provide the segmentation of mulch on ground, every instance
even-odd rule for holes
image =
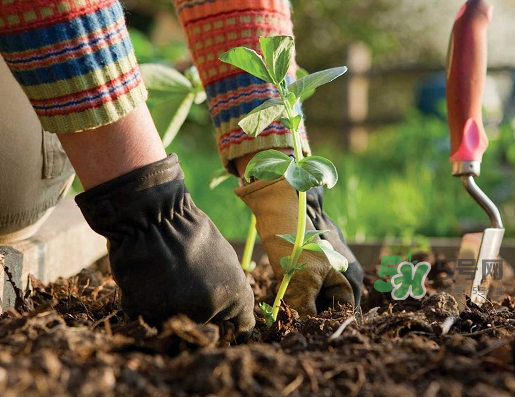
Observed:
[[[439,281],[434,271],[427,280],[427,296],[419,300],[394,301],[389,294],[380,293],[373,289],[377,274],[377,268],[367,273],[361,316],[354,320],[351,307],[337,306],[314,317],[300,319],[294,310],[283,306],[278,320],[270,330],[266,327],[257,310],[258,324],[250,342],[233,347],[220,334],[217,325],[194,323],[185,316],[172,317],[159,329],[148,326],[143,320],[128,320],[119,306],[119,291],[109,274],[90,269],[84,270],[77,276],[45,285],[32,277],[30,292],[18,298],[17,307],[0,317],[0,397],[37,396],[67,396],[82,397],[105,396],[441,396],[515,396],[515,298],[515,282],[505,277],[502,282],[506,295],[479,307],[471,303],[460,314],[455,299],[444,293],[438,293]],[[270,268],[263,261],[249,277],[258,301],[269,297],[275,286]],[[434,255],[420,254],[419,258],[437,261]]]

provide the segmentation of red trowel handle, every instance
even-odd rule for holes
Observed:
[[[484,0],[468,0],[459,11],[454,24],[450,42],[447,63],[446,90],[447,103],[451,141],[451,162],[458,162],[481,161],[482,156],[488,145],[488,141],[483,126],[481,110],[487,63],[487,28],[492,16],[492,7]]]

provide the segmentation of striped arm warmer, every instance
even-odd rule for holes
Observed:
[[[89,129],[113,122],[127,114],[146,99],[146,91],[141,79],[131,43],[125,24],[122,7],[117,0],[0,0],[0,51],[11,71],[26,93],[44,128],[50,132],[65,133]]]
[[[231,173],[236,173],[230,161],[243,155],[270,148],[293,147],[292,136],[279,122],[275,122],[255,139],[247,135],[239,128],[238,123],[248,112],[271,97],[278,95],[274,86],[218,60],[220,54],[234,47],[247,46],[259,52],[259,36],[288,35],[293,36],[289,1],[285,0],[173,0],[181,23],[187,35],[189,48],[207,94],[210,113],[214,124],[218,147],[223,163]],[[303,125],[301,127],[303,150],[309,154],[309,147]],[[291,68],[287,78],[293,82],[296,66]]]

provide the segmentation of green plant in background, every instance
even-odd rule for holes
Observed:
[[[144,81],[149,93],[149,105],[154,122],[162,135],[162,140],[165,147],[169,146],[177,134],[189,114],[193,104],[200,104],[206,100],[206,95],[198,75],[197,70],[193,67],[187,70],[184,75],[171,67],[160,64],[142,64],[140,68]]]
[[[336,252],[326,240],[313,240],[318,236],[329,231],[306,231],[307,204],[306,199],[306,191],[316,186],[326,185],[330,189],[336,184],[338,178],[336,168],[330,160],[320,156],[303,156],[298,128],[302,120],[302,115],[298,113],[295,106],[297,102],[312,94],[314,89],[335,79],[345,73],[346,67],[334,68],[307,75],[288,85],[285,79],[294,54],[294,42],[291,36],[276,36],[267,38],[261,37],[259,41],[263,57],[251,49],[244,47],[237,47],[221,55],[220,60],[235,66],[275,86],[279,93],[279,97],[271,98],[253,110],[238,123],[245,133],[256,137],[274,121],[279,120],[292,133],[295,159],[277,150],[268,150],[260,152],[251,159],[245,171],[245,177],[248,182],[252,177],[269,181],[284,177],[289,184],[298,191],[298,206],[297,229],[295,234],[278,236],[293,244],[291,255],[281,258],[280,263],[285,272],[272,307],[264,302],[260,305],[269,326],[276,320],[282,298],[292,277],[297,270],[301,270],[307,265],[298,263],[302,250],[309,250],[323,252],[331,264],[339,271],[346,271],[348,264],[346,258]]]

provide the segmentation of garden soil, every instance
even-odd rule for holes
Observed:
[[[293,310],[284,306],[274,327],[267,330],[256,309],[258,324],[250,342],[235,347],[229,344],[230,329],[221,338],[218,326],[197,324],[182,316],[172,317],[157,330],[140,320],[127,320],[119,305],[119,291],[108,273],[90,269],[82,271],[78,276],[45,285],[32,277],[30,293],[19,294],[16,309],[3,314],[0,320],[0,397],[61,396],[87,397],[100,396],[446,396],[515,396],[515,298],[515,282],[505,269],[502,287],[506,294],[480,308],[472,304],[459,314],[455,299],[444,293],[436,293],[444,283],[434,270],[427,279],[428,294],[421,300],[393,301],[390,295],[374,291],[373,284],[377,279],[377,266],[366,273],[362,313],[356,320],[349,320],[353,314],[349,307],[334,307],[316,317],[300,319]],[[248,278],[258,300],[268,299],[275,286],[270,268],[263,261]],[[428,254],[418,254],[413,259],[435,262],[442,259]],[[454,265],[443,261],[444,267]]]

